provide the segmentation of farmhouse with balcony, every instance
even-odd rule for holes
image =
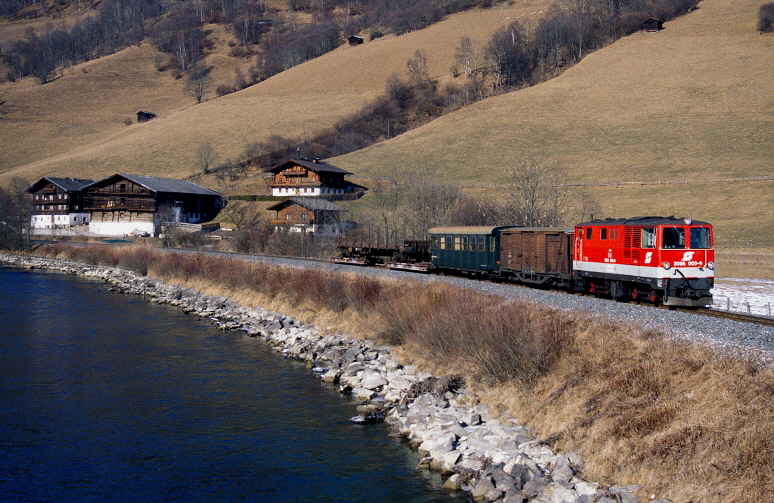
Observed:
[[[85,187],[94,182],[94,180],[87,179],[43,177],[27,189],[28,193],[32,194],[31,228],[44,229],[62,228],[89,223],[89,213],[84,208],[83,196]]]
[[[273,180],[268,184],[272,189],[272,196],[287,196],[320,197],[331,200],[350,199],[356,199],[362,196],[367,188],[345,180],[345,177],[352,173],[316,159],[312,160],[291,159],[269,170],[273,175]]]
[[[271,223],[278,231],[285,230],[292,232],[307,232],[319,235],[338,235],[340,230],[340,215],[345,209],[329,201],[319,198],[291,198],[271,206],[266,209],[277,213]]]
[[[84,203],[85,209],[91,213],[89,232],[104,235],[141,235],[158,236],[161,232],[161,226],[173,223],[187,223],[196,224],[213,219],[224,205],[224,199],[219,193],[184,180],[125,174],[115,174],[93,183],[85,188]]]

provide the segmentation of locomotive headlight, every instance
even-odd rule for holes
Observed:
[[[672,267],[671,266],[670,262],[666,261],[662,263],[662,267],[666,270],[668,270]]]
[[[711,261],[707,263],[707,268],[714,271],[715,265],[714,261]]]

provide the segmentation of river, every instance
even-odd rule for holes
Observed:
[[[140,297],[109,292],[106,283],[63,274],[0,267],[0,501],[27,502],[235,502],[463,502],[465,497],[442,490],[440,476],[415,468],[419,457],[384,425],[357,426],[347,421],[357,413],[354,402],[313,378],[308,367],[282,358],[261,341],[236,332],[221,332],[205,321],[168,306],[150,303]]]

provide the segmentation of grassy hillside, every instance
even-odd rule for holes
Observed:
[[[128,96],[114,98],[113,91],[101,92],[95,88],[82,93],[82,86],[98,86],[102,83],[82,83],[83,67],[95,72],[107,60],[124,61],[139,50],[133,47],[113,56],[74,67],[56,81],[41,87],[29,82],[0,86],[0,100],[6,100],[4,107],[19,110],[13,123],[5,118],[0,120],[0,142],[13,145],[12,151],[0,155],[0,180],[18,174],[31,179],[44,175],[102,176],[117,171],[183,177],[196,171],[195,150],[205,141],[212,143],[222,159],[240,159],[246,146],[274,135],[293,136],[311,135],[356,110],[383,91],[386,80],[393,73],[406,74],[406,61],[420,48],[427,53],[431,74],[438,76],[449,75],[455,49],[462,36],[476,37],[483,41],[498,27],[519,16],[535,15],[546,2],[530,0],[510,7],[460,13],[427,29],[397,37],[389,36],[355,47],[344,46],[326,55],[282,73],[250,88],[194,106],[193,99],[182,94],[182,82],[163,82],[171,77],[156,73],[151,55],[133,65],[141,75],[154,75],[158,82],[136,87],[129,73],[104,70],[122,80]],[[114,117],[105,117],[96,129],[70,118],[76,107],[66,106],[64,110],[50,110],[48,103],[81,103],[100,114],[114,113]],[[152,110],[162,116],[148,123],[125,126],[122,121],[141,108]]]
[[[637,33],[591,55],[559,77],[544,84],[480,102],[392,140],[330,161],[334,164],[364,176],[380,177],[397,169],[436,172],[470,186],[486,187],[495,192],[510,166],[523,157],[565,168],[572,182],[687,180],[689,185],[640,186],[584,188],[598,199],[604,217],[652,213],[687,214],[719,224],[718,244],[772,246],[772,182],[710,183],[713,179],[774,174],[772,147],[774,143],[774,79],[768,62],[774,50],[774,36],[757,34],[755,28],[760,1],[748,0],[730,3],[719,0],[704,0],[695,12],[667,24],[659,33]]]

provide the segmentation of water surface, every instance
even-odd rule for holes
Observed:
[[[453,502],[466,501],[441,489],[441,478],[415,469],[419,458],[384,426],[357,427],[347,420],[356,413],[355,403],[313,378],[307,367],[281,358],[263,342],[235,332],[220,332],[205,321],[139,297],[109,292],[103,282],[68,275],[0,267],[0,488],[0,500],[20,502],[77,501],[81,502],[232,501],[302,502]]]

